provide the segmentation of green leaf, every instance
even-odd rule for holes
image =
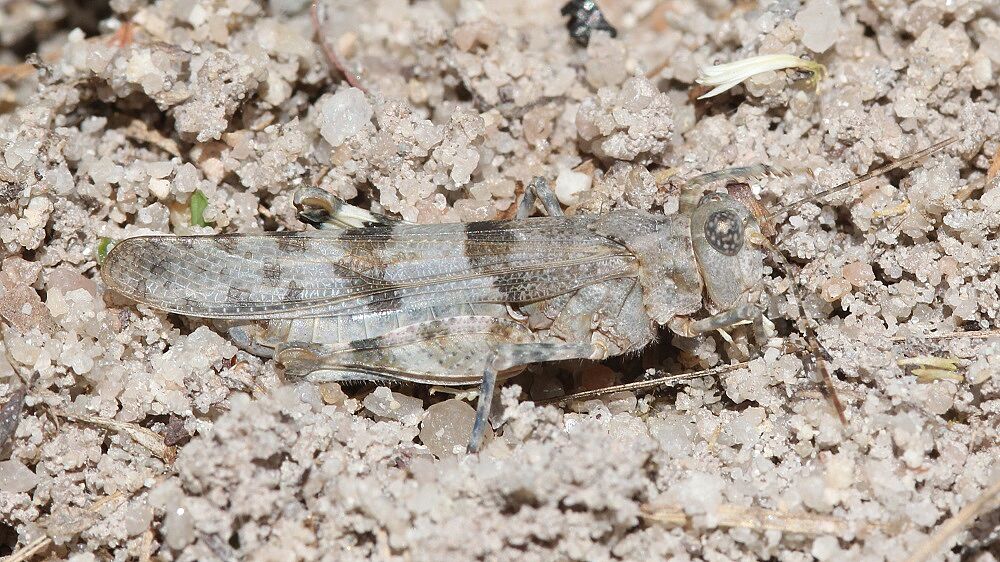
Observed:
[[[98,265],[103,264],[108,254],[115,245],[115,241],[108,237],[102,237],[99,241],[96,251]]]
[[[190,196],[191,226],[206,226],[206,222],[204,218],[204,212],[208,205],[208,200],[204,193],[200,190],[197,190]]]

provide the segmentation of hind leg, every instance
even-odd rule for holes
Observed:
[[[376,336],[352,341],[327,344],[289,341],[276,347],[275,358],[284,365],[287,373],[316,383],[336,381],[395,381],[447,386],[480,385],[479,403],[468,449],[472,453],[480,448],[498,378],[510,375],[513,368],[533,363],[571,359],[600,359],[608,355],[605,350],[586,343],[563,343],[537,342],[529,330],[514,322],[486,316],[454,316],[447,319],[412,323]]]
[[[357,228],[374,225],[385,225],[402,222],[384,215],[376,214],[347,203],[319,188],[308,187],[299,189],[295,194],[293,204],[297,208],[300,220],[320,229],[334,229]]]
[[[598,350],[590,344],[545,343],[506,344],[497,348],[483,373],[476,412],[476,416],[467,450],[470,454],[478,452],[481,446],[496,387],[497,373],[513,367],[541,362],[571,359],[582,359],[597,358]]]

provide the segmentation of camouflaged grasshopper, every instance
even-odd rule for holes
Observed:
[[[751,323],[758,338],[767,337],[763,269],[769,219],[756,202],[725,193],[707,192],[693,208],[669,215],[622,209],[608,214],[564,216],[544,179],[536,178],[525,192],[515,220],[431,225],[409,224],[363,211],[312,187],[300,191],[294,199],[303,220],[320,229],[308,232],[203,236],[145,236],[122,240],[108,255],[100,273],[108,287],[136,301],[168,312],[226,321],[231,338],[244,350],[279,361],[289,374],[317,383],[333,381],[400,381],[449,386],[480,385],[479,404],[468,450],[475,452],[481,443],[496,383],[528,363],[573,359],[598,360],[639,350],[656,339],[658,325],[690,338],[738,324]],[[819,194],[830,194],[927,155],[945,145],[949,140]],[[758,166],[713,173],[697,178],[695,184],[755,175],[768,168]],[[549,216],[531,218],[537,196]]]

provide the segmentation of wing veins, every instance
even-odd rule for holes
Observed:
[[[456,275],[448,277],[435,277],[404,283],[395,283],[381,279],[377,279],[377,283],[388,283],[389,286],[373,288],[334,296],[309,299],[290,300],[282,299],[273,301],[274,304],[295,304],[303,307],[283,310],[301,310],[305,308],[312,308],[345,302],[354,299],[382,294],[401,289],[430,289],[438,285],[493,277],[499,274],[525,273],[553,267],[569,267],[577,265],[583,265],[599,261],[592,258],[580,258],[542,266],[534,265],[529,267],[513,268],[498,272],[485,272],[468,275]],[[520,283],[510,282],[501,285],[505,287],[515,287]],[[633,257],[629,253],[624,253],[616,256],[601,256],[604,257]],[[468,286],[448,290],[469,290]],[[429,291],[415,294],[429,294],[434,291]]]

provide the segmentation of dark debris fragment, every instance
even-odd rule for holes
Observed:
[[[18,389],[0,409],[0,450],[7,445],[7,444],[14,436],[18,427],[28,389],[27,384]]]
[[[609,33],[611,37],[616,37],[617,31],[605,18],[597,4],[594,0],[571,0],[562,7],[561,12],[564,16],[570,16],[567,25],[570,35],[582,46],[588,46],[591,35],[594,31],[604,31]]]
[[[164,442],[166,446],[174,446],[188,442],[192,436],[186,430],[184,426],[184,419],[177,416],[171,415],[163,432]]]

